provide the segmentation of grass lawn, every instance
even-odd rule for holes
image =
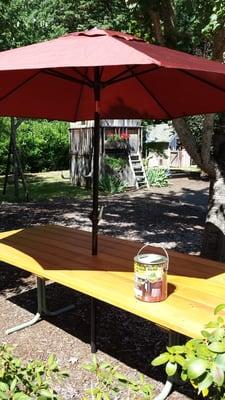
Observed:
[[[29,196],[29,200],[33,201],[48,200],[59,198],[80,198],[89,197],[91,193],[90,190],[85,189],[72,186],[70,182],[69,175],[69,171],[53,171],[49,172],[37,173],[30,174],[26,174],[26,179],[28,184]],[[9,179],[9,183],[7,189],[6,195],[2,195],[4,180],[4,176],[0,176],[0,202],[4,201],[11,202],[15,202],[13,179],[10,175]],[[20,202],[25,200],[25,196],[22,184],[20,184],[20,189],[19,198]]]

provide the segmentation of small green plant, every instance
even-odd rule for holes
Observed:
[[[122,182],[120,178],[119,177],[115,175],[106,174],[100,179],[99,186],[99,190],[105,193],[115,194],[116,193],[120,193],[124,192],[127,186],[126,183]]]
[[[83,368],[89,371],[95,375],[97,381],[95,385],[86,391],[85,396],[82,400],[106,400],[117,399],[122,398],[132,400],[142,400],[146,399],[150,400],[153,399],[153,389],[151,385],[145,382],[143,375],[141,375],[138,381],[128,378],[124,375],[119,372],[117,366],[113,366],[106,362],[99,363],[94,356],[92,362],[83,366]]]
[[[104,160],[105,160],[105,165],[110,168],[114,171],[120,171],[126,166],[127,162],[125,158],[117,157],[112,157],[106,156]]]
[[[146,172],[146,176],[148,180],[150,186],[160,187],[164,187],[168,186],[168,171],[164,169],[160,168],[149,168]]]
[[[201,394],[208,399],[215,400],[225,400],[225,320],[219,315],[215,321],[211,321],[206,325],[205,329],[201,331],[202,338],[189,340],[183,345],[172,346],[167,348],[167,352],[162,353],[152,361],[152,365],[155,366],[166,364],[165,370],[168,376],[172,376],[179,373],[180,376],[183,381],[189,381],[194,388]],[[225,308],[225,304],[220,304],[215,309],[214,314],[216,315]]]
[[[60,371],[55,355],[50,355],[46,362],[35,360],[24,364],[21,359],[17,358],[13,355],[13,346],[2,344],[0,346],[0,400],[32,400],[34,399],[45,400],[49,399],[56,400],[60,399],[55,390],[51,386],[52,378],[64,378],[68,376],[66,372]]]

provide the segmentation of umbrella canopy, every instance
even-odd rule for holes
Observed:
[[[89,31],[68,34],[57,39],[3,52],[0,55],[0,115],[15,115],[23,117],[45,118],[71,121],[93,119],[93,110],[95,110],[95,99],[93,93],[93,87],[97,78],[95,72],[95,67],[99,67],[99,82],[95,85],[101,88],[101,118],[147,118],[170,119],[185,115],[224,111],[225,97],[225,66],[221,64],[162,47],[151,45],[138,38],[123,33],[93,29]]]
[[[0,115],[36,118],[42,118],[72,121],[80,120],[95,119],[94,141],[93,202],[92,222],[93,226],[92,254],[97,254],[98,196],[99,140],[99,124],[100,118],[141,118],[170,119],[182,116],[213,112],[225,111],[225,66],[221,64],[162,47],[151,45],[136,37],[123,33],[106,30],[95,29],[89,31],[72,33],[56,39],[7,51],[0,53]]]

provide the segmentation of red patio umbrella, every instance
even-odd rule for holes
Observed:
[[[99,132],[100,118],[141,118],[170,119],[182,116],[213,112],[225,111],[225,65],[162,47],[152,45],[136,37],[123,33],[106,30],[94,29],[87,31],[72,33],[52,40],[7,51],[0,53],[0,115],[21,117],[54,119],[72,121],[94,119],[95,123],[93,145],[94,149],[92,233],[92,254],[97,254],[98,206],[99,145]]]

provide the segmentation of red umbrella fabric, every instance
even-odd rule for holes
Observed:
[[[93,29],[89,31],[68,34],[56,39],[0,53],[0,115],[11,115],[23,117],[45,118],[72,121],[88,119],[93,119],[93,113],[95,109],[95,99],[93,93],[93,89],[95,78],[94,67],[100,67],[98,85],[101,90],[101,118],[147,118],[170,119],[185,115],[205,113],[225,110],[225,66],[221,64],[173,50],[149,44],[140,39],[127,34],[105,30]]]
[[[0,53],[0,115],[23,117],[55,119],[71,121],[91,119],[95,119],[95,125],[93,142],[94,152],[93,182],[92,243],[92,254],[97,254],[98,206],[99,146],[99,130],[100,118],[141,118],[170,119],[182,116],[213,112],[225,111],[225,66],[221,64],[162,47],[155,46],[128,34],[106,30],[93,29],[88,31],[69,34],[56,39]]]

